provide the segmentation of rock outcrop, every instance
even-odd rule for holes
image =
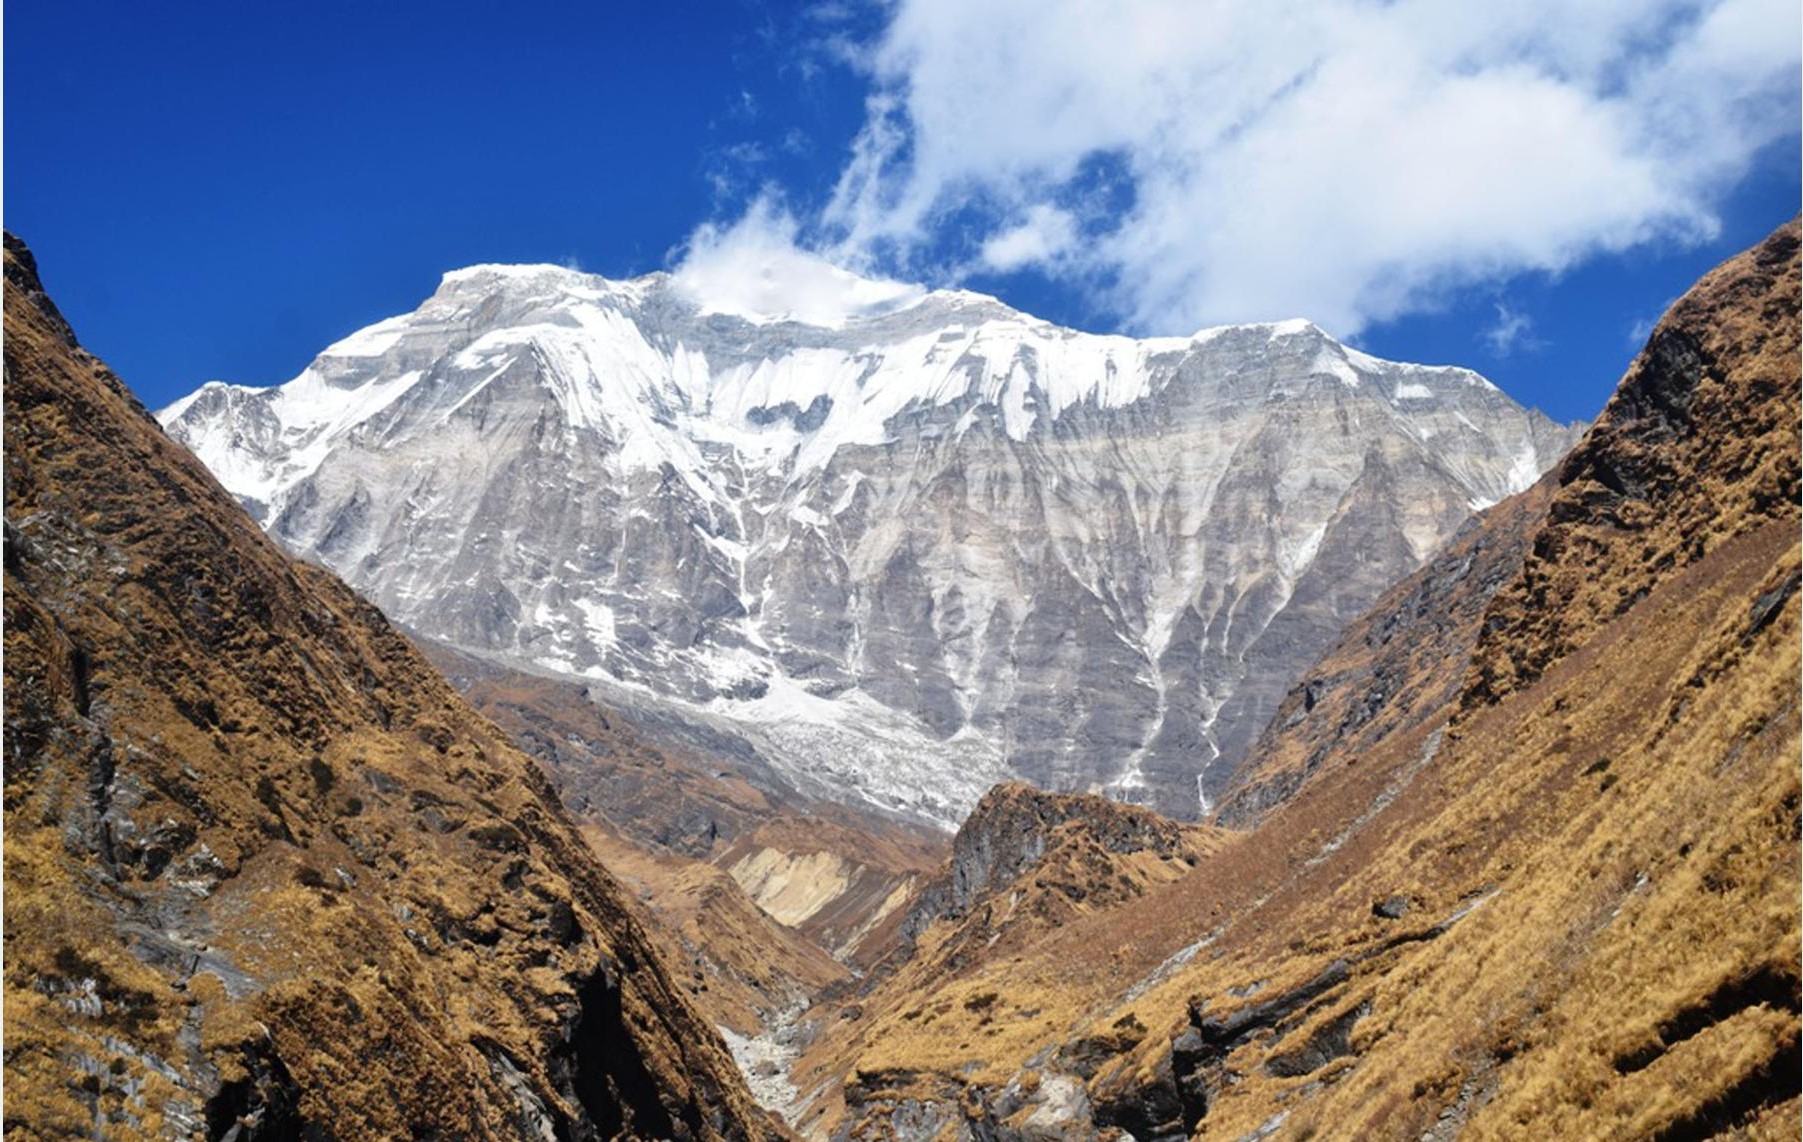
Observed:
[[[1145,898],[1188,874],[1223,845],[1217,831],[1160,817],[1152,811],[1095,796],[1049,793],[1013,782],[990,791],[960,829],[944,867],[911,904],[898,950],[861,989],[830,997],[814,1016],[813,1033],[793,1067],[791,1079],[800,1093],[796,1122],[817,1134],[836,1123],[874,1137],[927,1138],[975,1113],[978,1136],[999,1139],[1089,1137],[1071,1123],[1091,1124],[1087,1091],[1061,1069],[1087,1078],[1102,1061],[1144,1037],[1145,1027],[1130,1022],[1041,1047],[1058,1062],[1040,1081],[1014,1082],[972,1103],[967,1079],[996,1046],[988,1039],[1023,1032],[1016,998],[1004,990],[966,986],[975,968],[1016,958],[1059,929]],[[955,1035],[961,1027],[969,1070],[918,1065],[910,1050],[916,1031]],[[1028,1015],[1053,1017],[1041,1008]]]
[[[1100,796],[1047,793],[1022,783],[1007,783],[988,792],[957,832],[944,873],[925,887],[911,911],[905,930],[914,935],[936,920],[961,920],[979,905],[1014,885],[1027,871],[1068,858],[1066,846],[1081,846],[1101,853],[1125,856],[1145,853],[1158,860],[1194,863],[1199,850],[1197,832],[1142,808],[1116,803]],[[1101,890],[1108,893],[1117,886],[1104,883]],[[1070,891],[1082,892],[1074,883]]]
[[[285,556],[100,363],[82,351],[44,293],[29,252],[8,235],[5,259],[5,958],[6,1126],[8,1138],[357,1139],[775,1139],[781,1133],[752,1102],[724,1046],[678,989],[615,882],[593,857],[533,764],[473,712],[381,615],[328,572]]]
[[[1520,408],[1473,372],[1376,361],[1301,320],[1141,341],[1062,330],[970,293],[909,294],[832,325],[721,312],[663,274],[621,283],[550,267],[485,267],[453,272],[420,308],[333,344],[295,381],[267,391],[210,383],[160,414],[288,549],[331,566],[399,623],[465,649],[585,677],[604,700],[740,740],[807,794],[865,802],[953,827],[991,784],[1013,777],[1067,792],[1100,789],[1192,820],[1217,795],[1297,674],[1386,589],[1434,553],[1474,510],[1527,487],[1571,445],[1577,431]]]

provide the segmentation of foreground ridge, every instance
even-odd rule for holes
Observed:
[[[764,1139],[780,1134],[752,1103],[721,1042],[677,990],[612,878],[591,857],[534,766],[469,709],[383,617],[329,573],[284,556],[99,363],[82,351],[44,293],[28,250],[6,237],[5,772],[6,1127],[9,1138],[383,1139],[400,1137]]]

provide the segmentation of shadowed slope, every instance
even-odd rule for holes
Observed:
[[[677,992],[613,880],[591,857],[532,764],[468,707],[385,620],[328,573],[285,557],[99,363],[80,349],[43,294],[29,253],[9,235],[6,248],[5,789],[7,1131],[9,1137],[414,1138],[764,1138],[777,1134],[751,1102],[718,1039]]]

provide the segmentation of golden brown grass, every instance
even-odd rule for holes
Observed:
[[[5,875],[6,1127],[8,1138],[169,1136],[206,1128],[202,1104],[223,1084],[266,1075],[272,1119],[291,1114],[338,1138],[517,1136],[526,1089],[546,1114],[567,1122],[610,1103],[606,1091],[573,1087],[564,1044],[577,1017],[618,1033],[611,1050],[589,1049],[590,1079],[613,1074],[627,1134],[665,1133],[664,1117],[695,1139],[773,1135],[745,1092],[719,1041],[671,981],[614,883],[593,859],[535,768],[452,691],[385,620],[328,573],[287,559],[100,364],[70,344],[9,240],[6,261]]]

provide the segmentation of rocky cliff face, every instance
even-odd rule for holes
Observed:
[[[1249,828],[1288,799],[1331,758],[1354,757],[1390,740],[1444,726],[1448,708],[1460,698],[1475,648],[1497,593],[1517,580],[1545,516],[1556,482],[1550,474],[1532,489],[1493,508],[1466,525],[1428,565],[1389,592],[1366,615],[1350,624],[1335,647],[1312,667],[1286,697],[1254,747],[1249,764],[1224,794],[1213,821],[1229,828]]]
[[[1796,223],[1702,280],[1665,318],[1594,430],[1544,485],[1491,511],[1352,628],[1290,694],[1227,806],[1251,831],[1212,845],[1194,869],[1010,941],[1005,919],[1034,867],[961,920],[928,925],[912,963],[859,999],[859,1018],[831,1025],[801,1063],[799,1085],[820,1084],[818,1110],[801,1123],[831,1138],[1154,1139],[1793,1138],[1800,1128],[1800,910],[1799,643],[1799,259]],[[1085,888],[1109,885],[1124,865],[1120,857],[1087,873]],[[993,950],[958,933],[1001,920]]]
[[[1166,819],[1149,810],[1095,796],[1050,793],[1012,782],[990,791],[959,829],[944,867],[912,903],[899,949],[861,990],[822,997],[791,1071],[793,1122],[815,1136],[929,1138],[960,1123],[968,1090],[952,1072],[917,1066],[909,1050],[916,1031],[960,1029],[964,1064],[976,1069],[1002,1049],[1021,1047],[1041,1015],[1054,1024],[1061,1013],[1043,1007],[1020,1020],[1015,996],[1004,990],[971,986],[984,965],[1017,961],[1053,933],[1147,898],[1179,880],[1219,851],[1225,841],[1217,830]],[[1005,1092],[998,1101],[969,1105],[989,1137],[1012,1138],[1002,1123],[1038,1117],[1063,1124],[1064,1136],[1081,1138],[1092,1124],[1081,1088],[1055,1080],[1042,1090]],[[1144,1027],[1039,1043],[1043,1056],[1092,1066],[1143,1036]]]
[[[276,1140],[311,1138],[760,1139],[778,1135],[752,1103],[721,1042],[678,991],[612,878],[594,861],[533,765],[465,705],[385,619],[329,573],[282,555],[184,448],[170,441],[105,368],[81,350],[43,293],[29,254],[8,236],[5,292],[5,1021],[8,1136]]]
[[[1427,558],[1473,511],[1530,485],[1575,438],[1467,371],[1385,363],[1343,347],[1306,322],[1209,330],[1192,337],[1136,341],[1061,330],[969,293],[891,295],[829,324],[730,311],[665,275],[618,283],[550,267],[479,267],[450,274],[422,307],[330,346],[298,379],[269,391],[210,384],[159,414],[287,548],[330,565],[398,621],[461,647],[585,676],[613,702],[640,703],[743,738],[807,793],[859,800],[952,826],[995,781],[1017,776],[1049,789],[1096,789],[1192,818],[1217,794],[1297,673],[1380,593]]]

